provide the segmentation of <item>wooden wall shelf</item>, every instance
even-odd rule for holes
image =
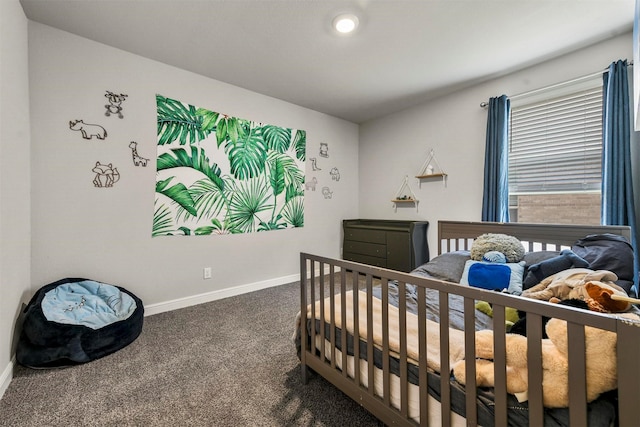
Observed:
[[[411,204],[415,205],[417,212],[418,206],[418,201],[416,197],[409,184],[408,177],[409,176],[405,176],[402,184],[395,196],[391,201],[394,205],[394,209],[397,209],[398,204],[406,205]],[[407,192],[403,192],[404,189]]]
[[[437,178],[442,177],[446,177],[447,175],[446,173],[442,172],[443,173],[438,173],[422,175],[416,175],[416,178],[420,179]]]
[[[447,173],[442,169],[437,160],[433,149],[431,149],[429,156],[423,164],[421,169],[416,176],[419,182],[420,187],[423,180],[428,180],[432,179],[441,178],[446,188]]]

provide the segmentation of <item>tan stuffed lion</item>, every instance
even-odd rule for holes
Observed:
[[[568,391],[568,361],[567,322],[553,317],[546,325],[548,339],[542,339],[543,401],[545,407],[569,407]],[[616,388],[616,333],[590,327],[585,327],[587,382],[587,399],[589,403],[603,393]],[[528,389],[527,350],[527,337],[515,334],[506,334],[507,391],[512,394],[526,393]],[[476,374],[478,387],[494,387],[493,340],[493,330],[476,331]],[[454,363],[453,372],[456,380],[463,385],[466,383],[465,368],[465,360]],[[636,320],[640,320],[636,314],[622,314],[621,316]]]

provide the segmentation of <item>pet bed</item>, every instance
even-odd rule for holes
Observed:
[[[25,366],[35,368],[48,368],[75,365],[88,362],[118,351],[133,342],[140,335],[143,325],[144,309],[142,301],[135,295],[124,288],[81,278],[66,278],[44,286],[37,291],[23,311],[24,317],[22,329],[16,351],[17,362]]]
[[[442,220],[439,224],[439,253],[448,252],[415,270],[412,275],[355,263],[301,253],[301,313],[296,327],[304,381],[308,380],[309,368],[324,377],[389,425],[556,425],[634,425],[640,372],[637,363],[640,352],[640,328],[621,317],[574,309],[511,295],[455,284],[463,275],[473,240],[484,233],[507,233],[523,241],[526,249],[525,262],[528,267],[552,260],[550,264],[563,264],[569,260],[558,257],[577,240],[587,235],[612,233],[629,237],[628,227],[600,227],[454,222]],[[543,405],[543,370],[540,360],[543,315],[570,321],[569,336],[569,406],[549,409]],[[585,329],[586,325],[615,333],[618,337],[617,367],[619,373],[617,388],[589,402],[585,399],[587,386],[585,378]],[[505,342],[506,307],[512,307],[528,312],[528,353],[521,355],[529,360],[528,379],[528,397],[521,402],[512,394],[507,393]],[[495,364],[495,388],[476,387],[474,331],[491,327],[491,323],[504,326],[494,328]],[[453,352],[461,349],[468,375],[466,387],[448,375],[452,367]],[[493,304],[493,320],[474,308],[479,299]]]

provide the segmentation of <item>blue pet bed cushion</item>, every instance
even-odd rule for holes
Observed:
[[[142,300],[124,288],[81,278],[67,278],[47,285],[39,289],[24,310],[23,326],[16,352],[17,361],[23,365],[34,368],[58,367],[84,363],[108,355],[128,345],[138,337],[142,330],[144,311]]]
[[[105,284],[90,280],[83,280],[78,282],[64,283],[46,292],[41,304],[43,313],[47,320],[64,324],[83,325],[95,330],[121,320],[125,320],[133,314],[136,308],[136,303],[132,297],[114,286]]]

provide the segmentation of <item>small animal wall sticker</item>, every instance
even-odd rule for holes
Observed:
[[[328,150],[328,144],[326,143],[320,143],[319,154],[322,157],[327,158],[329,157]]]
[[[333,167],[330,171],[329,173],[332,178],[332,180],[337,181],[341,180],[340,179],[340,175],[339,170],[335,167]]]
[[[312,165],[312,170],[315,171],[320,170],[322,169],[318,167],[317,163],[317,159],[315,158],[316,157],[308,159],[311,161]]]
[[[95,136],[98,140],[104,140],[107,136],[107,132],[105,128],[99,125],[95,124],[84,123],[83,120],[69,121],[69,128],[74,131],[80,131],[83,139],[91,139]]]
[[[332,197],[333,192],[328,188],[330,187],[323,187],[322,189],[322,193],[325,199],[331,199]]]
[[[317,183],[318,182],[316,177],[314,177],[309,181],[305,182],[305,189],[308,190],[315,191]]]
[[[93,180],[94,186],[98,188],[105,188],[112,187],[114,183],[118,182],[120,178],[120,175],[117,169],[111,163],[107,164],[101,164],[98,160],[92,170],[96,174]]]
[[[110,91],[106,91],[105,97],[108,99],[109,103],[105,105],[106,110],[105,115],[108,117],[113,114],[114,115],[118,115],[118,117],[122,119],[123,117],[121,104],[125,101],[128,95],[124,94],[116,94]]]
[[[137,142],[133,141],[131,141],[129,145],[130,150],[131,148],[132,154],[133,162],[135,166],[141,166],[146,167],[149,160],[149,159],[139,156],[137,150]]]

